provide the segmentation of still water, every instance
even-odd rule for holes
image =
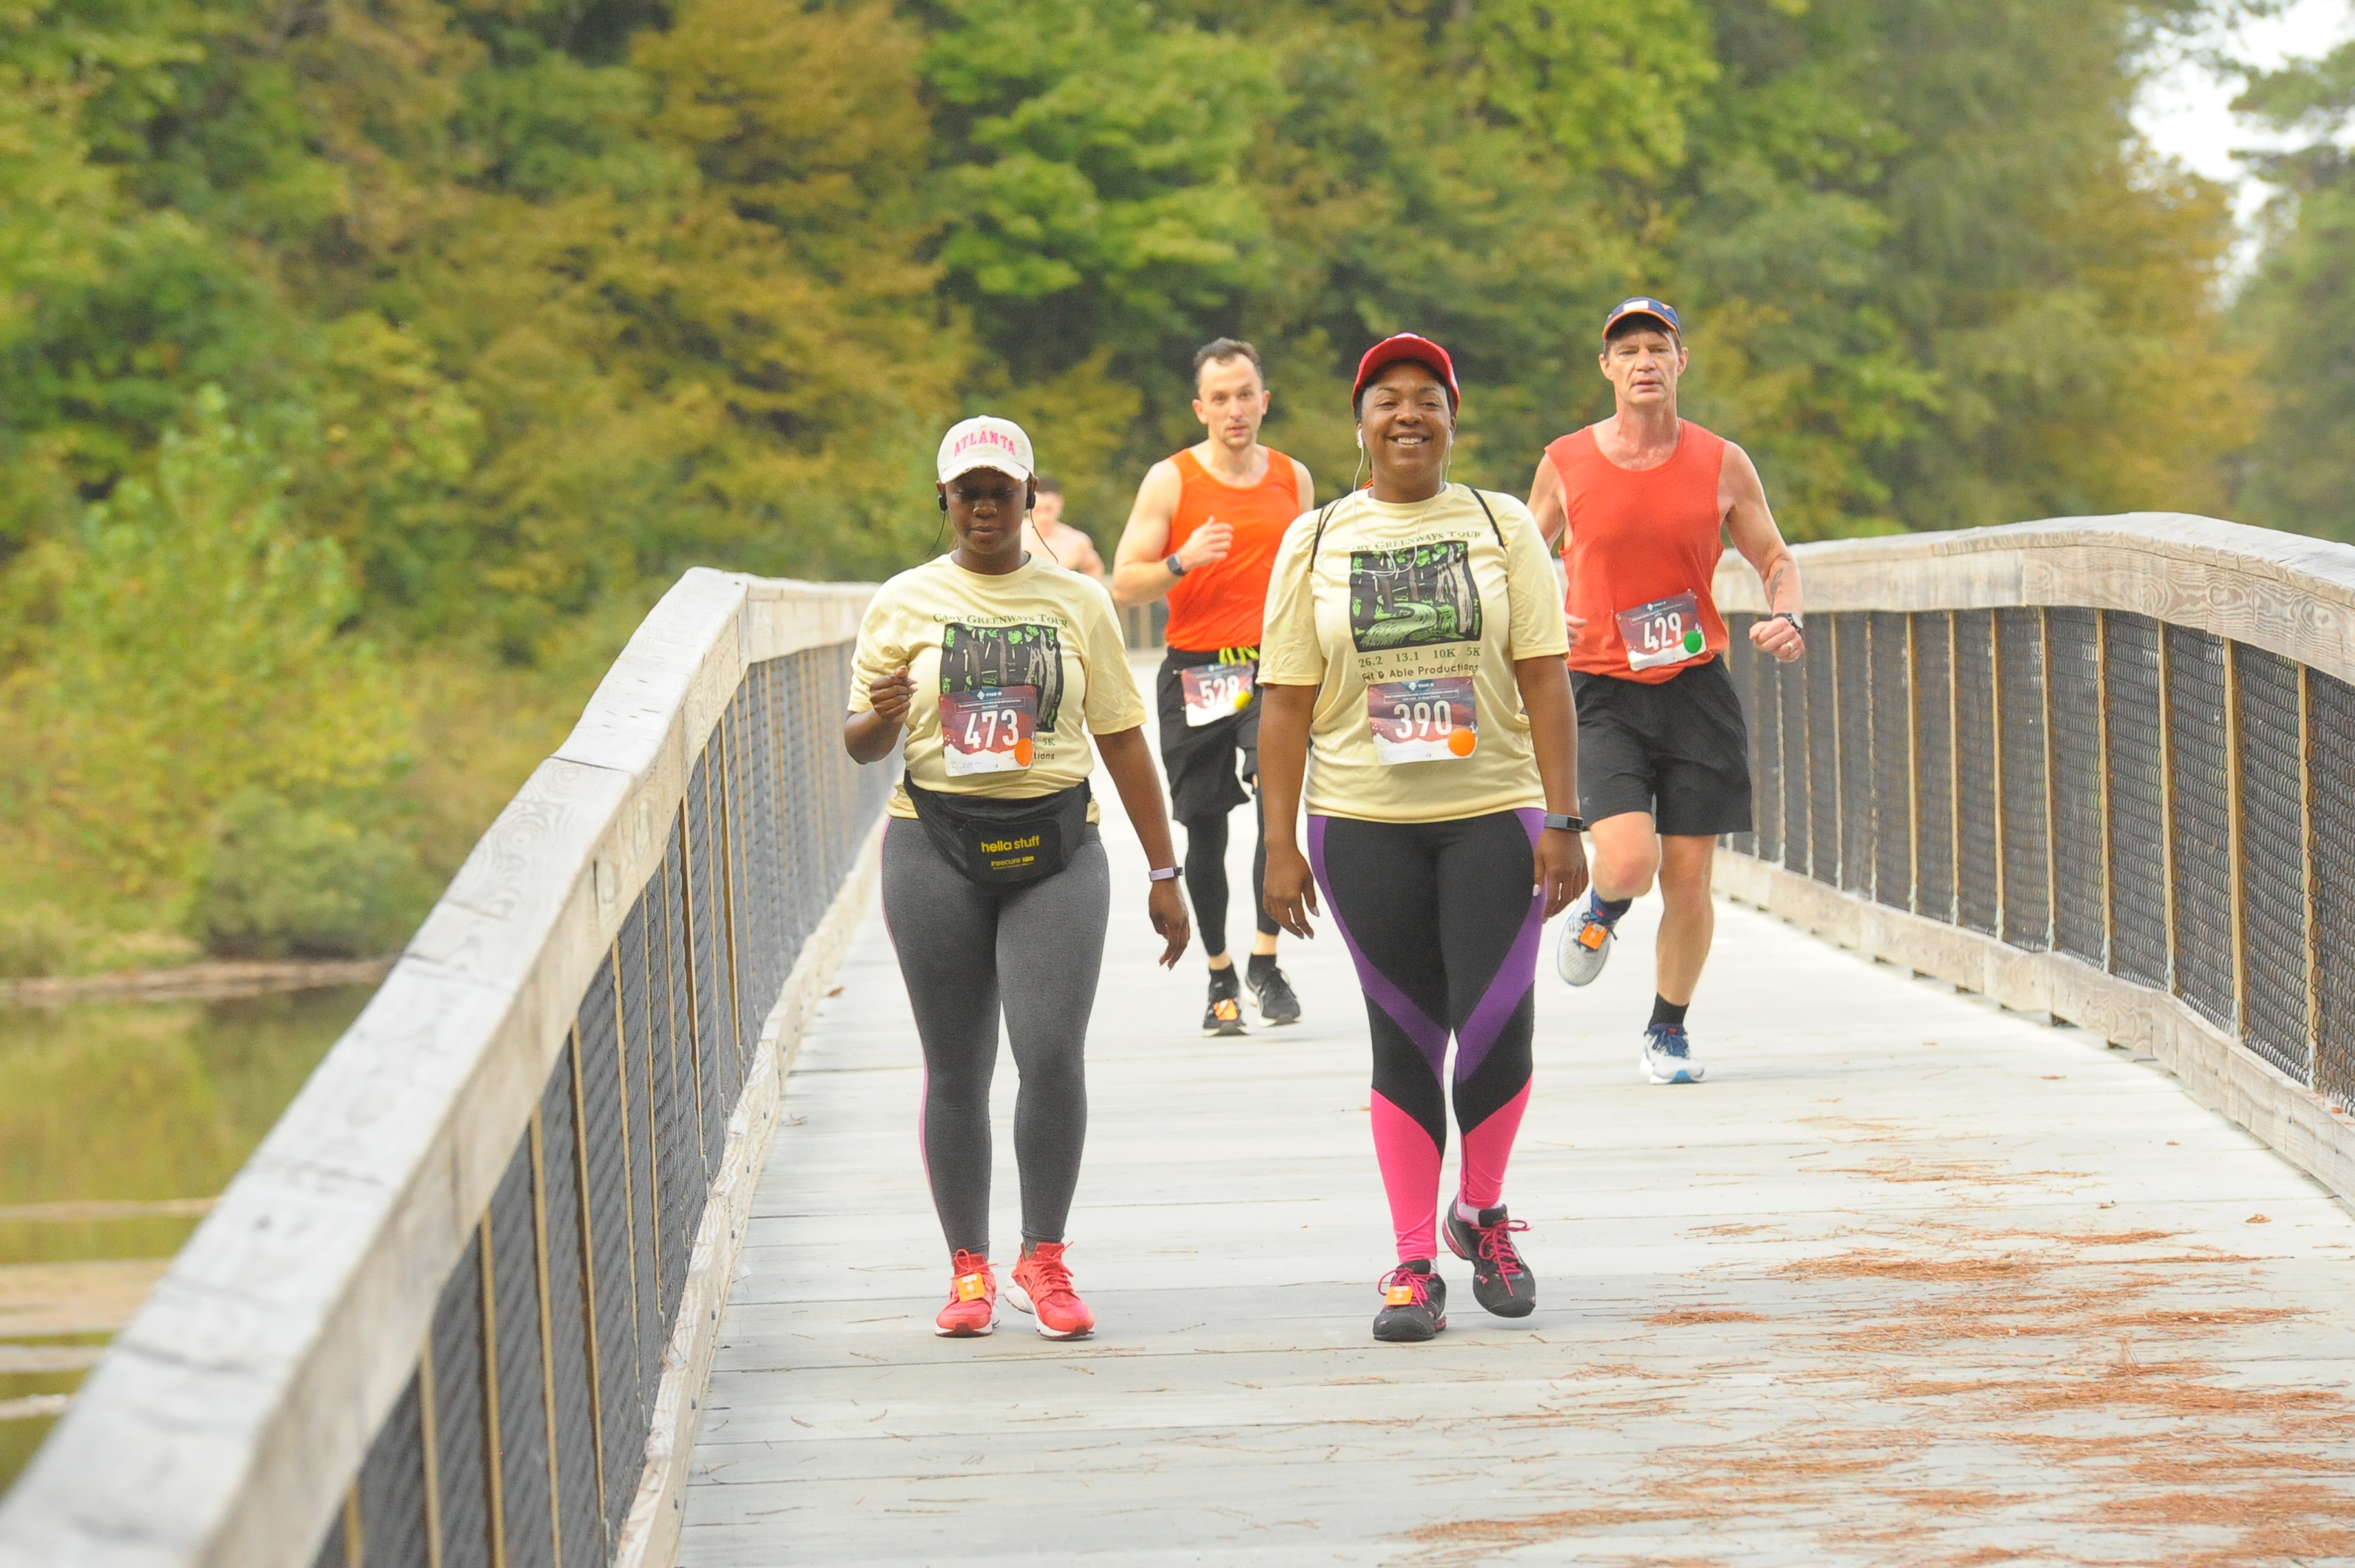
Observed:
[[[93,1356],[198,1222],[186,1201],[217,1196],[374,989],[360,986],[209,1003],[0,1009],[0,1413],[40,1408],[36,1396],[71,1393]],[[0,1418],[0,1490],[12,1483],[52,1425],[55,1417]]]

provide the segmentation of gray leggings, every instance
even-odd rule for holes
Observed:
[[[989,1104],[1001,1007],[1019,1079],[1014,1133],[1026,1242],[1061,1242],[1078,1177],[1086,1126],[1084,1040],[1099,978],[1109,905],[1109,870],[1098,831],[1091,825],[1066,869],[1037,882],[987,890],[966,880],[933,847],[919,821],[895,817],[887,827],[880,886],[884,912],[912,1007],[926,1069],[920,1139],[935,1207],[951,1251],[987,1252],[992,1145]]]

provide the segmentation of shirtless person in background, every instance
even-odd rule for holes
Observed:
[[[1041,475],[1036,482],[1037,499],[1026,527],[1026,546],[1041,550],[1050,559],[1065,569],[1103,582],[1108,571],[1092,539],[1086,532],[1062,520],[1065,500],[1062,486],[1056,480]]]

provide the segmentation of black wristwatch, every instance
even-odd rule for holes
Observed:
[[[1174,578],[1181,578],[1187,573],[1188,568],[1184,565],[1177,553],[1173,552],[1165,558],[1163,564]]]
[[[1781,612],[1773,613],[1768,618],[1784,620],[1789,623],[1794,629],[1804,634],[1804,623],[1800,613],[1792,612]]]
[[[1576,833],[1585,832],[1586,825],[1580,816],[1573,815],[1546,813],[1543,816],[1543,828],[1550,830],[1561,830]]]

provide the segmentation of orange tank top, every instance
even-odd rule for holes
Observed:
[[[1569,659],[1571,669],[1650,684],[1663,682],[1724,653],[1728,633],[1711,596],[1711,582],[1722,550],[1718,497],[1725,440],[1689,421],[1680,421],[1679,442],[1667,464],[1638,472],[1619,467],[1602,455],[1591,426],[1554,441],[1545,452],[1563,486],[1568,522],[1561,547],[1569,578],[1566,609],[1584,620]],[[1634,668],[1617,618],[1621,613],[1693,593],[1705,645],[1702,655],[1648,668]]]
[[[1262,638],[1265,600],[1277,551],[1286,528],[1302,513],[1295,468],[1288,456],[1268,448],[1267,472],[1257,484],[1244,488],[1228,485],[1210,475],[1188,448],[1172,458],[1181,478],[1181,496],[1171,522],[1167,551],[1178,551],[1197,528],[1217,521],[1231,525],[1234,533],[1225,559],[1190,571],[1170,588],[1167,645],[1193,652],[1258,645]]]

